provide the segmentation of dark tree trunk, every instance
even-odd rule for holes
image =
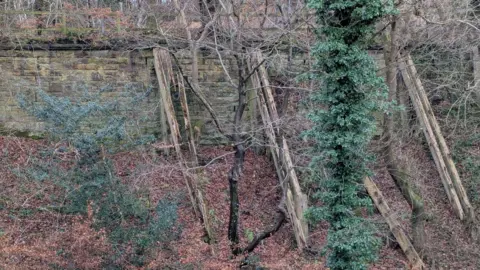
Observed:
[[[238,229],[239,207],[238,186],[238,182],[241,176],[243,166],[244,156],[244,148],[243,144],[235,145],[235,159],[234,164],[229,173],[228,176],[230,192],[230,208],[229,225],[228,236],[233,245],[238,244],[239,240]]]
[[[244,252],[250,253],[251,252],[261,243],[261,241],[271,236],[280,229],[284,222],[285,222],[286,216],[286,211],[282,209],[279,209],[277,216],[274,223],[271,227],[259,234],[255,236],[255,238],[249,243],[247,247],[242,250]]]
[[[240,250],[237,245],[239,241],[238,225],[239,213],[238,182],[241,178],[244,162],[245,148],[242,136],[242,119],[246,104],[246,89],[244,73],[244,61],[240,56],[236,56],[239,74],[239,81],[237,89],[238,93],[238,105],[235,112],[232,138],[235,151],[235,158],[234,163],[228,175],[230,194],[230,212],[229,221],[228,238],[232,244],[232,249],[234,254],[238,254]]]

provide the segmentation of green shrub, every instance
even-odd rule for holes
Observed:
[[[136,147],[150,143],[155,139],[152,135],[146,135],[133,128],[135,124],[149,119],[137,117],[142,113],[139,103],[150,94],[151,88],[140,92],[128,86],[121,96],[103,102],[102,95],[112,90],[106,86],[96,93],[92,93],[83,88],[78,98],[53,97],[41,90],[35,90],[38,100],[30,98],[26,95],[19,95],[18,100],[21,108],[41,121],[45,123],[47,139],[53,142],[41,150],[31,166],[15,173],[36,181],[52,181],[61,189],[62,195],[52,196],[52,208],[67,214],[87,214],[89,204],[94,215],[94,227],[105,228],[108,234],[115,251],[112,257],[106,257],[106,265],[123,267],[116,262],[128,261],[131,265],[141,266],[145,263],[150,249],[177,237],[180,228],[177,223],[177,199],[170,197],[159,201],[155,209],[149,209],[142,198],[142,194],[135,192],[115,175],[111,155],[121,151],[131,150]]]

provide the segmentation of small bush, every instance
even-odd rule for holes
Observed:
[[[67,214],[93,214],[94,228],[103,228],[107,231],[115,252],[112,257],[105,256],[105,265],[112,269],[116,267],[123,268],[125,263],[140,266],[144,265],[151,249],[161,243],[167,242],[178,236],[179,230],[177,215],[178,202],[175,198],[160,200],[154,209],[150,209],[141,195],[126,185],[116,176],[111,158],[112,154],[150,143],[155,139],[152,135],[144,135],[137,128],[148,118],[138,118],[142,113],[138,103],[150,95],[150,88],[140,92],[128,86],[120,97],[102,102],[102,94],[111,91],[107,86],[96,93],[91,93],[85,88],[77,99],[50,96],[42,90],[36,90],[37,101],[25,95],[19,95],[18,99],[21,108],[41,121],[45,123],[47,139],[52,142],[41,151],[30,167],[15,172],[35,181],[52,181],[61,189],[63,196],[52,197],[52,208]]]

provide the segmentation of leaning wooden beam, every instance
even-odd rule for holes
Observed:
[[[274,126],[277,126],[279,119],[279,117],[278,112],[276,108],[272,90],[271,89],[270,83],[268,79],[268,74],[263,64],[258,67],[258,73],[261,83],[263,87],[261,88],[263,93],[265,97],[266,103],[269,113],[270,116],[274,124]],[[259,63],[263,63],[264,61],[261,52],[256,52],[254,55],[256,59],[257,64]],[[278,128],[276,128],[277,130],[278,132]]]
[[[169,124],[172,142],[178,155],[181,152],[180,147],[180,133],[178,123],[175,117],[175,113],[170,93],[170,83],[172,80],[172,74],[170,73],[171,67],[171,62],[170,57],[167,51],[163,49],[159,48],[154,48],[153,51],[154,61],[154,65],[157,76],[161,101],[163,107],[166,115],[166,119]]]
[[[267,137],[267,142],[273,158],[274,164],[280,184],[287,193],[285,203],[287,207],[287,212],[293,227],[294,233],[298,248],[302,251],[307,245],[308,227],[303,218],[303,213],[306,209],[306,201],[302,194],[299,195],[296,189],[292,193],[292,188],[289,182],[294,182],[296,179],[296,175],[293,179],[292,174],[295,175],[292,165],[290,171],[282,161],[283,152],[288,151],[288,148],[281,148],[277,143],[275,137],[275,132],[273,127],[271,118],[268,117],[268,111],[262,92],[258,91],[260,103],[259,104],[261,114]]]
[[[166,119],[170,129],[171,141],[175,149],[177,155],[181,160],[182,156],[179,142],[180,138],[180,133],[178,123],[176,119],[173,104],[171,98],[170,89],[172,78],[170,73],[169,65],[171,65],[169,53],[165,50],[160,48],[154,48],[153,50],[155,73],[156,71],[159,88],[160,98],[161,104],[165,113]],[[195,189],[190,177],[184,177],[186,181],[186,184],[191,202],[196,216],[198,216],[199,207],[198,206],[195,194]]]
[[[436,139],[436,137],[431,126],[421,101],[420,97],[417,92],[415,85],[410,75],[404,62],[400,62],[399,65],[402,75],[402,77],[407,87],[418,118],[427,141],[439,173],[440,177],[448,198],[457,216],[462,220],[464,219],[464,214],[462,206],[454,187],[446,165]]]
[[[188,104],[183,77],[179,75],[177,79],[180,101],[183,113],[185,130],[186,130],[189,148],[191,155],[190,159],[193,164],[190,164],[194,167],[198,167],[198,160],[196,147],[193,132],[191,128],[191,124],[189,111]],[[195,189],[196,197],[204,226],[205,230],[210,241],[214,241],[214,234],[209,221],[208,210],[205,202],[203,196],[201,189],[197,186],[199,174],[196,172],[192,174]]]
[[[284,165],[288,176],[290,187],[287,192],[287,200],[293,201],[293,205],[295,208],[293,212],[296,216],[294,220],[294,230],[296,230],[297,242],[301,242],[303,247],[305,247],[309,244],[307,243],[308,235],[308,224],[304,217],[303,213],[307,210],[308,204],[308,200],[307,195],[302,192],[299,183],[298,179],[296,175],[286,139],[282,135],[282,149]]]
[[[307,207],[307,197],[302,192],[291,160],[287,143],[283,137],[279,135],[278,122],[279,118],[268,79],[268,75],[264,67],[260,65],[257,70],[252,76],[252,82],[254,87],[257,91],[259,109],[264,126],[268,144],[272,155],[279,180],[281,185],[287,192],[286,201],[287,211],[294,229],[294,233],[299,249],[302,250],[307,246],[308,234],[308,227],[307,222],[303,219],[303,214]],[[253,66],[263,62],[260,53],[254,54]],[[278,137],[280,141],[281,147],[277,142]]]
[[[470,202],[467,194],[463,186],[457,170],[452,158],[452,155],[446,143],[432,109],[424,88],[420,80],[411,56],[407,54],[407,62],[406,64],[409,74],[413,80],[424,109],[428,118],[429,122],[432,127],[439,144],[440,149],[445,163],[452,180],[453,184],[458,196],[464,212],[466,216],[467,221],[473,223],[475,222],[475,215],[474,210]]]
[[[264,128],[264,131],[267,138],[268,148],[269,149],[273,159],[275,168],[277,173],[277,176],[280,181],[284,181],[285,177],[285,174],[279,159],[279,150],[278,146],[276,142],[276,138],[275,131],[272,124],[272,121],[269,120],[269,114],[268,109],[266,105],[265,99],[261,91],[260,92],[261,86],[260,81],[257,71],[252,76],[252,83],[254,87],[257,91],[258,105]]]
[[[190,151],[193,155],[192,159],[195,164],[194,166],[198,165],[198,160],[196,147],[192,128],[191,127],[190,115],[189,111],[187,98],[186,94],[184,81],[182,76],[178,75],[177,78],[178,88],[180,101],[182,109],[184,121],[184,125],[187,136],[187,139]]]
[[[168,136],[167,119],[166,121],[165,109],[164,111],[161,107],[160,111],[160,115],[161,139],[163,142],[167,142],[169,141]],[[169,147],[168,148],[164,148],[162,149],[163,153],[167,155],[168,156],[170,152]],[[174,147],[173,145],[170,146]],[[162,106],[163,108],[163,105]]]
[[[188,174],[187,169],[188,167],[181,151],[179,142],[181,138],[179,128],[170,94],[170,84],[176,80],[172,66],[172,61],[169,54],[165,49],[155,48],[153,50],[155,69],[157,76],[162,104],[165,109],[166,118],[170,128],[171,138],[182,167],[182,171],[196,217],[200,216],[203,222],[203,226],[210,241],[214,240],[213,232],[210,225],[207,207],[203,197],[203,193],[198,187],[198,176],[196,173]],[[194,157],[195,167],[197,167],[196,150],[190,128],[190,120],[187,101],[183,81],[178,78],[178,89],[180,93],[181,102],[190,150],[191,150]]]
[[[375,205],[385,219],[391,231],[405,254],[411,265],[411,269],[426,269],[425,265],[412,244],[409,238],[401,227],[400,223],[396,220],[394,212],[390,209],[383,196],[381,192],[375,184],[369,177],[364,177],[364,183],[365,187],[368,193],[372,199]]]

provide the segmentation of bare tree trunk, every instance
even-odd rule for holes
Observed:
[[[407,168],[401,168],[395,157],[394,147],[396,142],[394,135],[394,120],[392,114],[385,114],[384,129],[385,159],[388,171],[392,178],[404,197],[412,208],[412,224],[413,236],[412,234],[413,245],[419,254],[422,255],[424,249],[426,238],[424,227],[425,223],[424,204],[423,199],[412,183],[408,180]],[[389,89],[389,101],[395,100],[397,89],[397,58],[398,54],[397,37],[396,18],[394,18],[391,27],[390,44],[384,47],[390,48],[385,52],[386,76],[387,82]]]
[[[246,90],[244,76],[244,67],[245,69],[244,61],[241,57],[236,55],[237,65],[238,65],[239,79],[237,90],[238,92],[238,105],[235,114],[232,138],[234,146],[235,152],[234,164],[229,172],[228,177],[230,192],[230,209],[228,233],[228,238],[232,244],[232,249],[234,254],[238,254],[241,250],[237,245],[239,241],[238,225],[239,213],[238,181],[240,180],[242,174],[245,152],[245,148],[242,136],[242,118],[247,103],[246,100]]]

